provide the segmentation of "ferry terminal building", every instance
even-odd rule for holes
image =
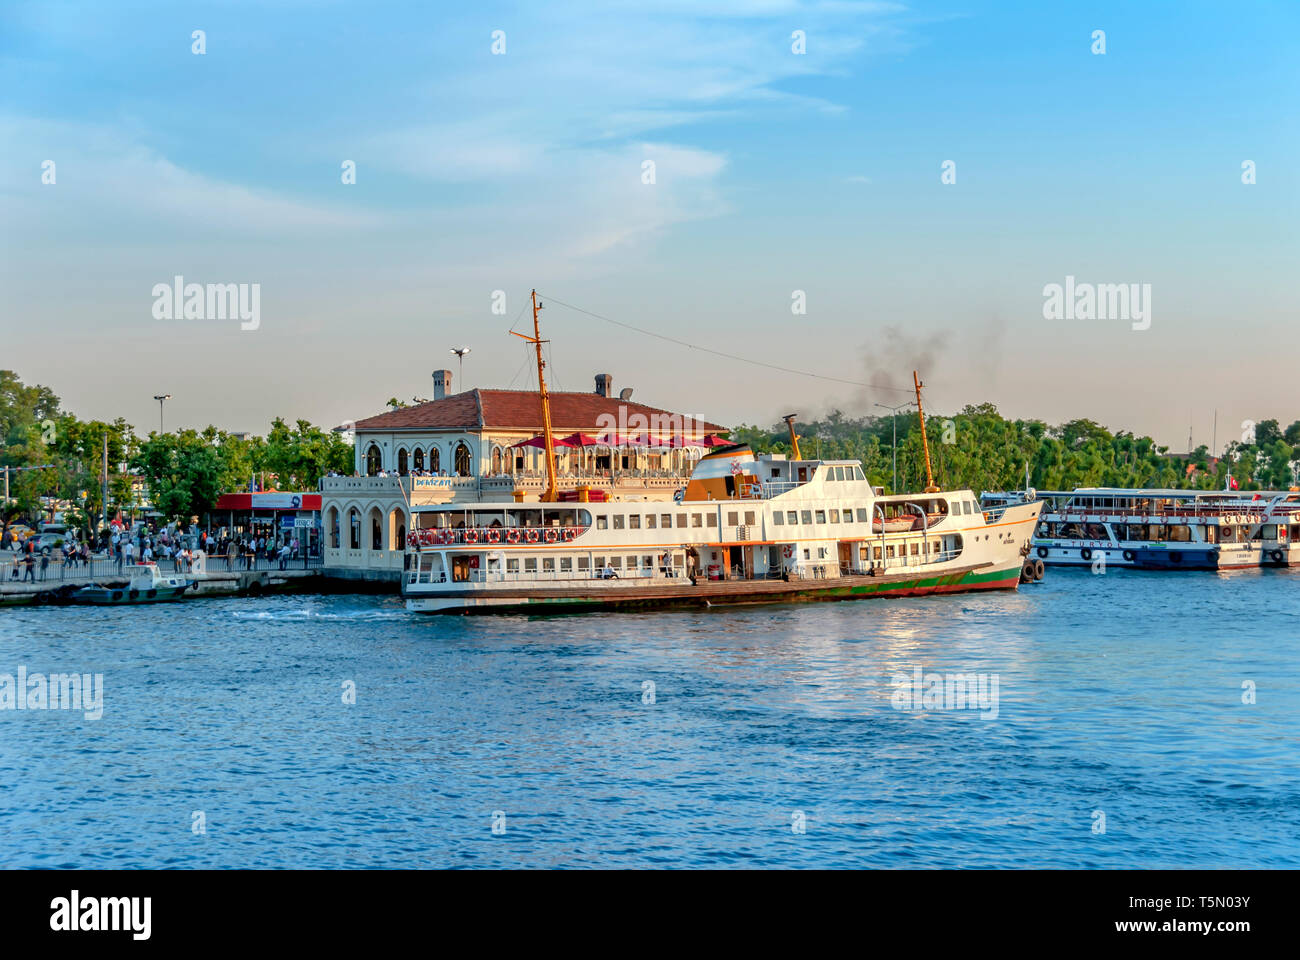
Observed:
[[[320,482],[325,574],[348,579],[399,580],[403,568],[411,505],[462,501],[509,502],[522,490],[525,500],[538,500],[546,487],[545,452],[540,446],[515,446],[534,439],[544,430],[540,396],[536,391],[481,389],[450,393],[451,371],[441,370],[434,373],[435,395],[431,401],[360,420],[354,424],[354,477],[323,477]],[[589,487],[594,499],[668,501],[684,485],[697,460],[707,451],[704,437],[728,430],[721,425],[613,395],[611,376],[600,374],[593,393],[549,391],[553,435],[558,439],[575,434],[611,440],[612,423],[636,438],[634,442],[556,448],[558,483],[561,490]]]

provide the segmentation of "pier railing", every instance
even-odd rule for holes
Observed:
[[[85,583],[102,580],[125,579],[132,564],[109,557],[93,557],[87,562],[65,563],[62,557],[51,557],[43,570],[39,556],[32,565],[32,576],[37,583]],[[203,568],[206,572],[236,572],[318,569],[322,563],[320,556],[300,556],[295,559],[286,559],[283,568],[278,558],[237,556],[232,563],[226,555],[204,557]],[[29,582],[22,554],[0,554],[0,582]],[[179,565],[168,559],[155,559],[161,574],[194,574],[194,564],[182,561]]]

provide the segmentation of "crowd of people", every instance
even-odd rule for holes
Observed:
[[[227,569],[253,569],[259,560],[276,563],[282,571],[294,562],[305,558],[307,551],[296,535],[280,542],[267,531],[216,535],[205,530],[186,534],[170,528],[157,529],[143,523],[130,530],[115,524],[94,539],[78,539],[69,533],[58,545],[41,542],[35,534],[13,532],[7,525],[0,534],[0,555],[12,555],[8,579],[29,582],[48,579],[52,564],[60,564],[64,571],[106,561],[115,564],[118,574],[126,567],[138,563],[157,563],[161,569],[171,569],[178,573],[191,573],[201,558],[224,560]]]
[[[277,542],[274,537],[263,534],[251,534],[234,537],[225,535],[219,537],[210,535],[205,531],[199,534],[199,548],[208,556],[225,557],[228,569],[237,569],[237,565],[242,562],[245,569],[251,569],[259,558],[278,563],[279,569],[285,570],[291,562],[304,558],[303,546],[296,535],[286,542]]]

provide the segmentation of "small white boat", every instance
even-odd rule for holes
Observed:
[[[127,585],[108,586],[92,583],[69,594],[66,599],[71,603],[106,605],[152,603],[179,600],[198,582],[178,575],[163,575],[155,563],[139,563],[126,568]]]

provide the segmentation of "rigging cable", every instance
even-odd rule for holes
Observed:
[[[910,393],[913,389],[884,385],[870,384],[863,382],[819,374],[752,359],[702,346],[606,317],[561,301],[551,295],[545,295],[548,301],[600,320],[691,349],[736,361],[796,375],[871,389]]]

